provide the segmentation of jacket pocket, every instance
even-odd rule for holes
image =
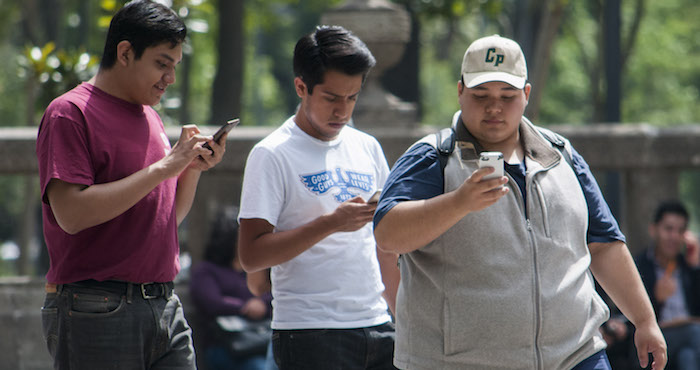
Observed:
[[[547,238],[551,238],[552,237],[550,229],[551,227],[548,212],[549,214],[547,205],[546,198],[540,186],[535,182],[533,182],[533,187],[538,198],[540,205],[540,209],[542,213],[542,220],[544,232]]]
[[[473,296],[469,298],[463,297],[443,301],[444,307],[443,322],[444,344],[444,355],[448,356],[460,354],[460,358],[464,357],[480,363],[495,363],[512,361],[516,348],[522,348],[524,343],[530,343],[534,337],[532,320],[533,314],[532,308],[523,297],[519,299],[513,298],[511,292],[494,292],[489,295]]]

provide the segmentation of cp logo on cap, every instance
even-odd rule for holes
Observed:
[[[490,63],[495,61],[494,66],[498,66],[500,64],[504,61],[504,54],[495,54],[497,49],[493,48],[489,48],[486,55],[485,62]]]

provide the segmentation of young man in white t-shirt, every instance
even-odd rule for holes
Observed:
[[[392,308],[398,283],[397,255],[378,251],[370,224],[377,204],[365,202],[385,181],[389,171],[382,149],[376,139],[351,127],[347,127],[364,80],[375,60],[364,43],[348,31],[339,26],[322,26],[299,40],[294,51],[295,89],[301,101],[298,111],[275,131],[256,145],[248,157],[244,178],[240,214],[239,258],[244,268],[249,273],[271,269],[273,304],[273,350],[280,369],[370,368],[375,369],[393,369],[394,328],[388,310],[387,301]]]

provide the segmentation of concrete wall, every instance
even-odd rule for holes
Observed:
[[[39,370],[52,369],[51,360],[43,340],[40,310],[43,304],[43,279],[15,278],[17,279],[0,279],[0,341],[0,370]]]
[[[621,225],[628,238],[630,249],[635,252],[643,249],[647,244],[646,227],[657,201],[678,195],[678,176],[681,171],[700,169],[700,125],[659,129],[644,125],[588,125],[583,126],[554,126],[550,128],[568,137],[587,161],[601,182],[604,171],[617,171],[620,175],[620,213]],[[43,302],[43,278],[27,279],[0,280],[0,370],[48,369],[52,366],[43,342],[39,310]],[[182,248],[190,252],[195,262],[200,258],[203,244],[209,234],[209,224],[219,206],[239,204],[240,184],[247,154],[254,144],[273,129],[238,127],[227,141],[227,151],[222,163],[202,176],[193,208],[181,230]],[[37,168],[34,152],[36,128],[0,129],[0,174],[36,174]],[[436,128],[415,128],[367,129],[381,142],[390,165],[413,142],[427,133],[434,132]],[[187,311],[189,305],[186,289],[181,287],[177,292],[183,299]],[[169,135],[174,142],[179,135],[179,128],[169,129]],[[206,128],[213,133],[215,128]]]

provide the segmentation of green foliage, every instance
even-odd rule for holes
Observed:
[[[668,125],[688,123],[697,123],[700,116],[700,107],[697,103],[700,96],[700,66],[697,62],[700,58],[700,40],[696,36],[700,31],[700,23],[696,22],[700,14],[700,3],[695,1],[677,0],[670,0],[661,2],[648,2],[647,16],[641,26],[638,47],[630,62],[625,75],[625,98],[623,114],[625,121],[636,122],[647,122],[658,125]]]
[[[298,39],[304,34],[311,32],[318,23],[323,12],[339,4],[341,0],[282,0],[273,2],[262,0],[252,0],[245,3],[245,31],[247,38],[244,80],[243,89],[242,122],[250,122],[255,125],[278,125],[293,113],[298,101],[293,85],[294,76],[292,66],[293,49]]]
[[[0,126],[22,126],[26,125],[25,121],[26,101],[24,91],[25,86],[23,81],[17,77],[18,71],[17,65],[12,66],[11,64],[6,68],[0,68],[0,106]],[[2,45],[0,48],[0,59],[13,62],[17,57],[17,51],[9,45]]]
[[[290,116],[293,112],[286,109],[286,107],[282,104],[284,100],[283,94],[283,90],[279,83],[270,72],[272,70],[274,62],[271,57],[262,55],[255,55],[252,53],[246,53],[247,57],[246,62],[250,72],[245,76],[256,76],[252,79],[246,79],[246,85],[255,85],[252,88],[244,89],[243,94],[243,109],[242,116],[244,121],[248,120],[251,125],[279,125]],[[289,84],[291,87],[292,81],[290,78]]]
[[[488,18],[495,18],[503,13],[505,5],[503,0],[439,0],[435,1],[415,0],[398,0],[393,2],[402,4],[413,10],[426,19],[446,19],[466,17],[475,12],[479,13]]]
[[[38,100],[37,114],[46,107],[52,99],[69,89],[90,78],[95,72],[99,61],[96,56],[92,56],[83,50],[71,52],[64,50],[57,50],[53,41],[40,48],[27,46],[18,57],[18,64],[20,68],[18,76],[26,80],[30,87],[39,89],[40,95]],[[35,118],[34,122],[38,122]]]
[[[695,61],[700,57],[700,41],[695,36],[700,30],[700,24],[696,21],[700,15],[700,3],[688,0],[671,0],[662,2],[647,1],[645,15],[642,20],[636,44],[623,70],[622,122],[645,122],[657,125],[669,125],[696,122],[700,116],[700,106],[696,103],[699,97],[700,69]],[[593,90],[598,89],[604,94],[604,81],[599,80],[600,85],[595,84],[595,73],[603,74],[601,65],[596,65],[600,59],[601,24],[595,13],[596,9],[588,2],[571,2],[561,33],[555,44],[553,62],[549,80],[545,90],[540,116],[542,122],[567,123],[587,123],[592,121],[594,108]],[[634,1],[622,1],[622,23],[623,33],[628,30],[632,21]]]

